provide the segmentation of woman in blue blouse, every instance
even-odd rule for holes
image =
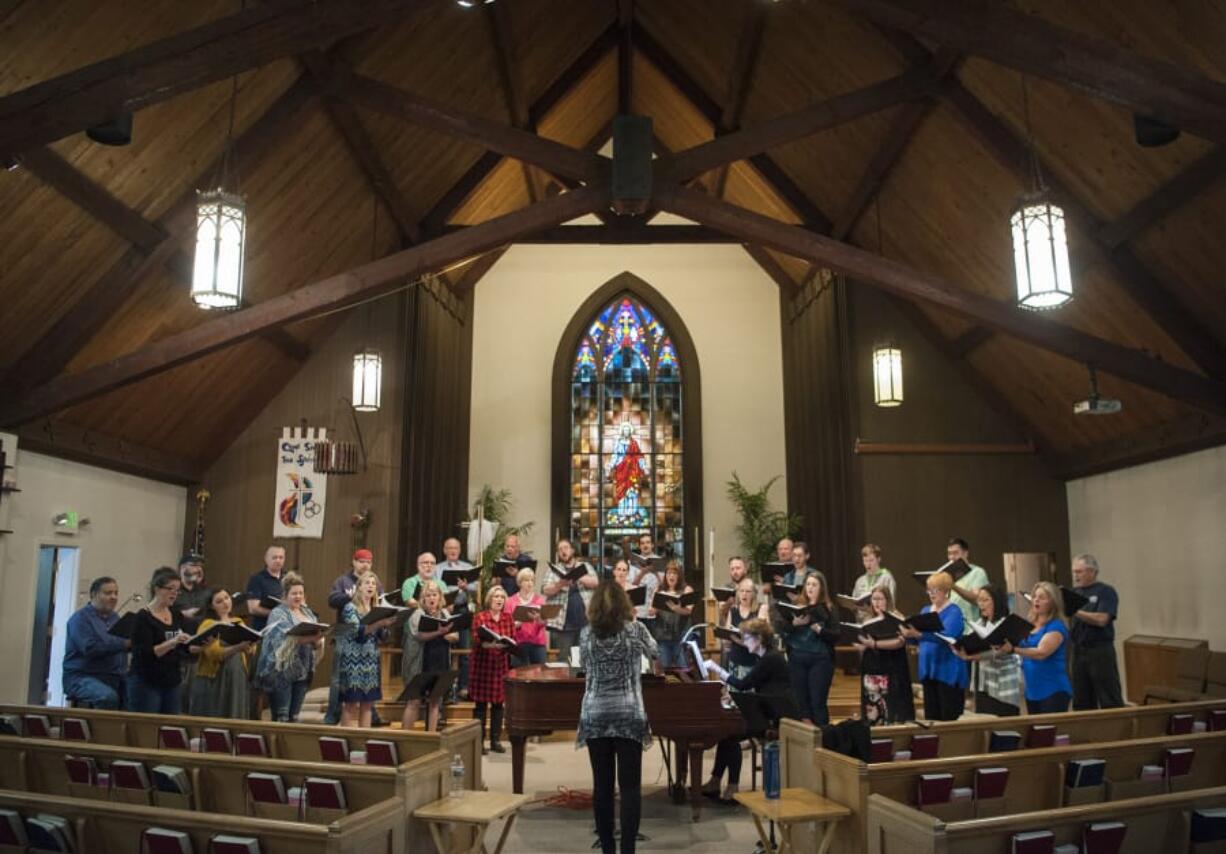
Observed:
[[[923,692],[924,715],[927,720],[957,720],[964,711],[966,689],[969,683],[968,666],[953,653],[950,644],[933,632],[919,632],[909,627],[903,627],[902,633],[910,642],[918,642],[919,662],[918,670]],[[937,612],[942,622],[942,635],[953,638],[961,637],[965,628],[961,609],[949,600],[953,580],[948,573],[938,572],[928,578],[927,588],[930,604],[922,609],[921,613]]]
[[[1015,652],[1021,657],[1028,714],[1068,711],[1072,690],[1067,673],[1066,654],[1069,634],[1064,621],[1062,596],[1058,587],[1050,582],[1040,582],[1032,589],[1030,620],[1036,626],[1035,630],[1015,648],[1006,643],[1002,648],[1006,652]]]

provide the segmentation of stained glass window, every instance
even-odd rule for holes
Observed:
[[[610,553],[606,546],[649,532],[672,554],[684,560],[684,484],[682,476],[682,365],[667,331],[649,308],[631,294],[623,294],[599,311],[576,346],[571,384],[570,536],[580,554],[594,557]]]

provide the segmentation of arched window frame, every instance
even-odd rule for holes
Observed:
[[[685,567],[691,584],[698,589],[705,572],[701,424],[702,420],[700,366],[692,338],[680,316],[662,294],[642,279],[624,271],[596,289],[578,308],[563,333],[556,352],[552,376],[551,503],[551,524],[553,539],[570,536],[571,442],[571,389],[575,356],[592,323],[609,304],[626,295],[638,301],[660,321],[672,343],[680,365],[680,383],[682,392],[682,463]]]

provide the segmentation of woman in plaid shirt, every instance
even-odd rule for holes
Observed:
[[[486,719],[487,704],[490,704],[490,739],[489,750],[498,753],[506,752],[499,741],[503,721],[505,692],[504,680],[509,669],[509,652],[498,644],[480,640],[480,631],[484,626],[504,637],[512,637],[515,629],[512,612],[506,608],[507,595],[503,587],[492,587],[485,597],[486,610],[475,615],[472,626],[474,645],[471,656],[469,696],[475,705],[475,715],[481,722],[483,739]]]
[[[1002,716],[1016,716],[1020,714],[1021,692],[1021,663],[1018,655],[1005,652],[998,648],[969,657],[960,647],[953,647],[954,653],[967,662],[975,662],[975,712]],[[993,625],[1006,617],[1009,613],[1005,591],[991,583],[977,590],[977,604],[981,617],[977,623],[985,627]]]

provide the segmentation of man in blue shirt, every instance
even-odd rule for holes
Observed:
[[[115,710],[121,708],[130,641],[110,634],[109,630],[120,620],[115,612],[119,599],[118,585],[113,578],[103,576],[94,580],[90,587],[90,601],[70,617],[67,624],[66,650],[64,658],[62,684],[65,696],[84,707]]]
[[[1118,609],[1118,595],[1114,588],[1098,580],[1099,564],[1093,555],[1083,554],[1075,557],[1072,564],[1074,589],[1090,601],[1071,616],[1073,710],[1115,708],[1124,706],[1121,689],[1114,640],[1114,623]]]
[[[281,577],[286,558],[285,548],[271,544],[266,550],[264,557],[264,567],[250,577],[246,588],[248,611],[250,615],[250,626],[258,632],[264,629],[271,609],[264,608],[258,602],[263,598],[269,596],[281,599],[283,595]]]

